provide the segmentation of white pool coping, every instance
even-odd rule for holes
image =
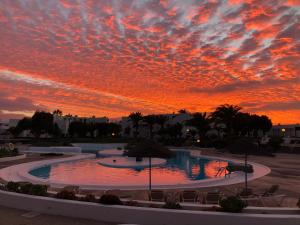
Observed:
[[[21,155],[6,157],[4,157],[0,158],[0,162],[8,162],[17,160],[24,159],[26,158],[26,154],[21,154]]]
[[[101,150],[96,153],[100,156],[106,157],[113,156],[123,156],[124,154],[124,150],[112,149],[104,149],[106,150]]]
[[[131,168],[140,169],[149,167],[149,162],[148,158],[143,158],[142,161],[136,161],[136,158],[134,157],[123,157],[118,156],[114,157],[101,158],[96,162],[99,164],[103,166],[115,168]],[[156,158],[152,158],[151,160],[151,164],[154,168],[154,166],[159,166],[164,165],[167,161],[166,159]]]
[[[96,154],[82,154],[64,158],[38,161],[20,164],[5,168],[0,170],[0,177],[7,181],[27,181],[33,183],[50,185],[52,187],[63,187],[69,185],[74,185],[78,186],[82,189],[87,189],[104,190],[111,189],[134,190],[147,190],[149,185],[102,185],[96,184],[74,183],[53,182],[48,179],[43,179],[29,174],[29,171],[45,166],[64,162],[68,162],[80,160],[85,159],[89,159],[96,158]],[[225,178],[221,177],[195,181],[190,181],[183,183],[174,184],[170,185],[152,185],[152,189],[171,189],[194,188],[214,187],[219,186],[230,185],[234,184],[243,183],[245,179],[243,172],[235,172],[230,175],[230,177]],[[260,164],[252,162],[247,162],[252,165],[255,173],[248,174],[248,181],[254,180],[264,176],[271,172],[270,168]],[[217,160],[224,160],[235,163],[243,163],[243,161],[234,159],[213,156],[201,155],[201,158],[205,158]],[[171,150],[178,151],[194,151],[196,150],[176,149]]]

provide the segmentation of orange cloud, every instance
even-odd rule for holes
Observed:
[[[300,110],[296,107],[299,100],[299,79],[300,69],[298,64],[300,48],[299,8],[293,6],[298,1],[242,1],[232,0],[227,3],[220,1],[210,1],[194,4],[188,1],[123,1],[116,3],[108,1],[85,1],[77,2],[63,0],[54,4],[42,6],[37,1],[31,1],[24,5],[15,1],[0,2],[0,93],[13,99],[25,98],[34,106],[42,106],[50,110],[60,108],[67,113],[83,115],[106,115],[112,117],[120,117],[132,111],[141,111],[145,113],[160,113],[176,111],[182,107],[195,111],[210,111],[219,104],[227,103],[244,105],[245,110],[270,115],[275,122],[287,123],[300,122]],[[21,109],[26,113],[34,109],[31,107]],[[3,98],[8,106],[7,97]],[[256,103],[255,107],[249,104]]]

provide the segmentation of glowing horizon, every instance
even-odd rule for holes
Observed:
[[[245,112],[264,114],[270,117],[274,123],[300,123],[300,0],[185,0],[139,0],[117,1],[101,0],[97,1],[89,0],[76,1],[62,0],[43,1],[31,0],[10,1],[0,0],[0,119],[28,116],[36,109],[51,111],[60,108],[64,113],[82,116],[107,116],[111,118],[125,116],[134,111],[140,111],[144,114],[157,113],[172,113],[184,108],[190,111],[211,112],[219,105],[227,103],[242,106]]]

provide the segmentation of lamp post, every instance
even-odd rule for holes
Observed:
[[[152,186],[152,167],[151,156],[149,156],[149,191],[151,194]]]
[[[283,137],[285,137],[285,134],[286,130],[287,129],[283,128],[281,130],[283,134]]]
[[[244,170],[245,176],[245,190],[247,194],[248,192],[248,187],[247,172],[247,164],[248,158],[247,149],[245,152],[245,172]]]

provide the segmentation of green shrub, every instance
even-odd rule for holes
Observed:
[[[169,201],[165,203],[162,207],[162,208],[169,209],[182,209],[182,206],[177,202]]]
[[[33,184],[26,182],[20,182],[19,185],[19,193],[26,194],[30,194],[30,190],[32,189]]]
[[[274,151],[276,151],[280,149],[281,147],[282,142],[283,144],[283,138],[281,137],[271,137],[268,144],[272,149]]]
[[[4,147],[1,147],[0,150],[0,158],[5,157],[10,157],[17,156],[19,153],[17,148],[15,148],[12,150],[10,150]]]
[[[42,185],[37,184],[33,185],[32,184],[29,194],[39,196],[47,196],[47,191],[48,187],[46,185]]]
[[[99,201],[99,203],[109,205],[123,205],[123,203],[119,198],[118,196],[109,194],[106,194],[102,195]]]
[[[18,190],[19,186],[20,185],[16,182],[13,182],[11,181],[7,183],[5,188],[6,188],[7,191],[16,192],[20,191]]]
[[[70,200],[76,200],[77,198],[74,192],[66,190],[63,190],[61,191],[56,194],[56,198]]]
[[[247,204],[238,197],[234,196],[230,196],[226,198],[225,198],[220,201],[220,205],[222,209],[224,212],[228,212],[237,213],[242,212],[242,211],[246,206],[247,208]]]
[[[19,193],[26,194],[41,196],[46,196],[47,194],[47,186],[45,185],[34,184],[27,182],[8,182],[6,186],[6,190]]]

